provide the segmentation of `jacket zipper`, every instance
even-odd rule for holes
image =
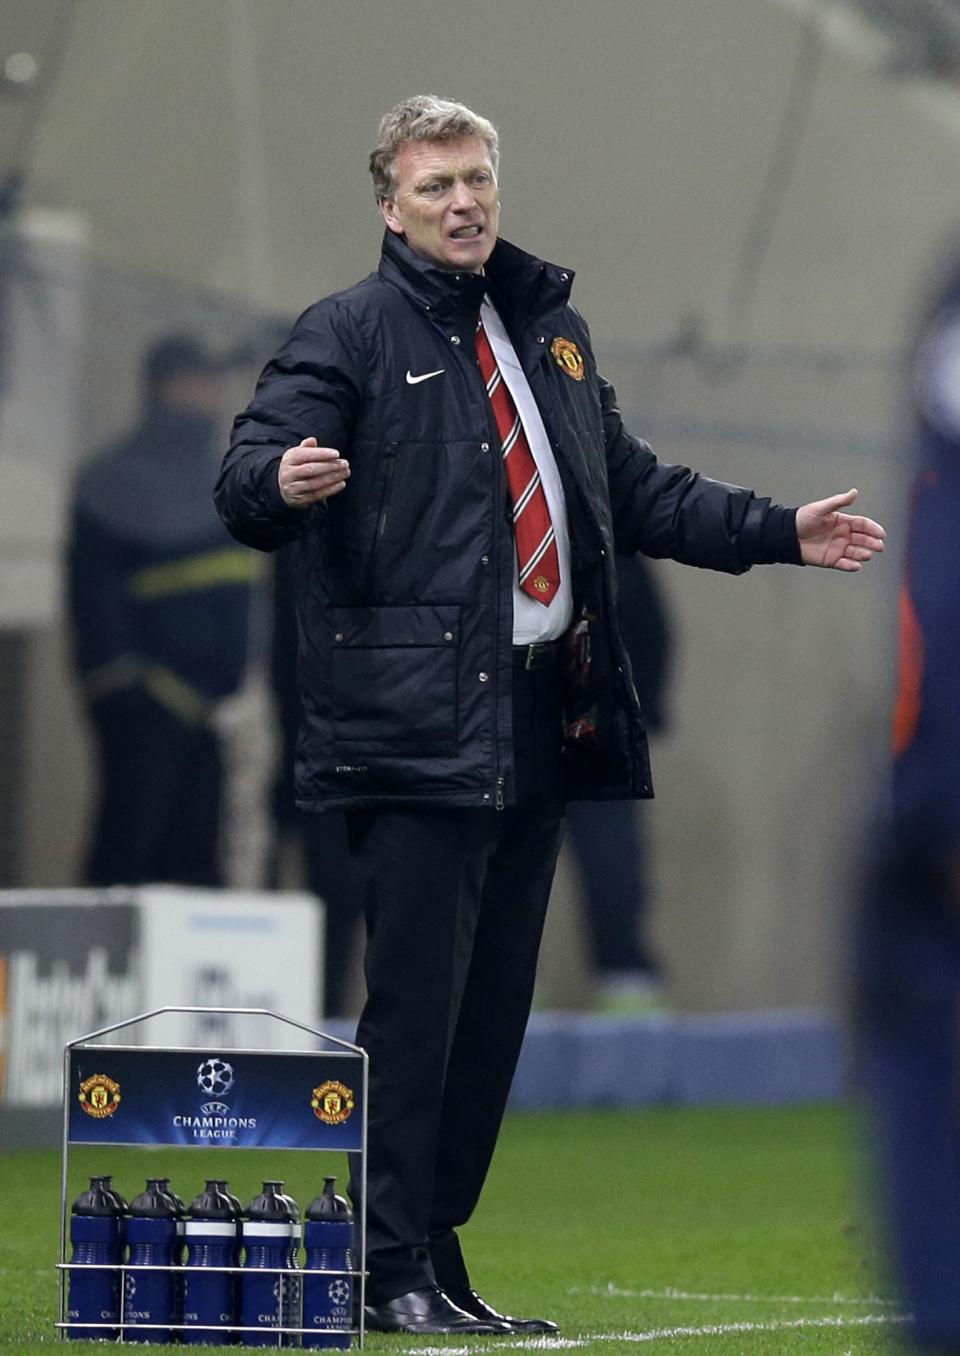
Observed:
[[[499,706],[500,671],[499,652],[499,640],[501,628],[501,614],[500,555],[499,538],[502,530],[500,514],[497,505],[503,493],[503,476],[499,434],[491,414],[491,421],[494,425],[491,444],[491,455],[495,457],[494,476],[493,534],[492,557],[494,566],[495,604],[495,632],[496,640],[494,660],[494,713],[495,735],[494,743],[495,765],[495,809],[499,812],[505,809],[505,778],[500,769]],[[489,400],[484,387],[483,397],[489,407]]]
[[[493,426],[491,447],[498,460],[494,478],[499,497],[502,503],[506,493],[505,475],[500,448],[500,438],[492,412],[490,420]],[[505,778],[500,772],[499,739],[495,739],[495,808],[498,812],[505,810]],[[499,535],[502,529],[500,515],[496,510],[496,501],[493,517],[494,528],[493,557],[499,571]],[[496,582],[496,636],[500,638],[501,593],[499,578]],[[495,712],[499,712],[499,662],[494,677],[494,694]],[[484,398],[489,406],[489,401],[484,388]],[[522,368],[526,376],[526,367]],[[511,541],[511,550],[515,549]],[[495,726],[498,719],[495,715]]]
[[[500,436],[478,365],[476,365],[477,380],[480,384],[483,401],[488,411],[488,418],[490,455],[497,458],[493,469],[494,492],[493,515],[493,537],[491,551],[494,574],[495,604],[495,649],[493,671],[494,746],[495,792],[494,801],[496,811],[500,812],[505,809],[505,777],[500,770],[499,701],[500,678],[499,641],[501,626],[500,547],[501,518],[497,505],[505,493],[504,475],[500,450]]]
[[[375,564],[385,531],[390,503],[390,497],[398,444],[394,442],[387,445],[384,451],[386,462],[382,477],[378,506],[377,522],[366,573],[366,588],[368,592],[373,580]]]

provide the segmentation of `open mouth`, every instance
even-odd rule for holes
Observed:
[[[471,225],[458,228],[451,232],[451,239],[464,240],[475,238],[481,234],[483,229],[481,225]]]

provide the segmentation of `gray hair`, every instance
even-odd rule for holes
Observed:
[[[496,174],[499,163],[498,134],[493,124],[462,104],[430,95],[419,95],[406,99],[397,105],[381,120],[376,147],[370,155],[369,164],[377,200],[392,199],[396,190],[394,162],[402,146],[409,142],[435,142],[476,136],[486,144]]]

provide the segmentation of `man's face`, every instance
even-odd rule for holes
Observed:
[[[499,191],[487,147],[480,138],[470,137],[439,142],[409,142],[403,145],[394,163],[395,196],[381,201],[380,209],[389,230],[404,237],[412,249],[440,268],[453,271],[479,272],[489,257],[497,240],[499,216]]]

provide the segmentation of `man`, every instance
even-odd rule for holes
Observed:
[[[223,883],[218,852],[222,775],[219,740],[211,719],[217,702],[240,685],[246,661],[249,598],[256,560],[231,542],[209,504],[208,490],[223,396],[223,364],[206,352],[194,335],[176,332],[152,342],[143,359],[144,409],[136,428],[82,467],[74,488],[68,558],[70,611],[75,661],[96,742],[100,795],[84,878],[91,886],[165,881],[212,887]]]
[[[299,804],[310,810],[344,807],[365,885],[367,998],[356,1036],[371,1056],[367,1213],[370,1326],[416,1332],[554,1331],[550,1321],[502,1316],[472,1289],[456,1233],[475,1207],[492,1154],[528,1016],[537,953],[568,797],[617,798],[651,795],[642,719],[616,619],[615,546],[739,573],[759,561],[807,561],[855,571],[883,544],[879,526],[841,513],[855,491],[794,512],[677,467],[660,466],[647,446],[624,432],[612,388],[597,374],[586,326],[568,301],[573,275],[498,239],[497,134],[491,123],[459,105],[424,95],[403,102],[383,120],[370,168],[386,229],[379,272],[308,309],[263,375],[253,402],[238,418],[216,495],[223,518],[237,538],[266,550],[295,537],[298,548],[302,725],[298,774]]]

